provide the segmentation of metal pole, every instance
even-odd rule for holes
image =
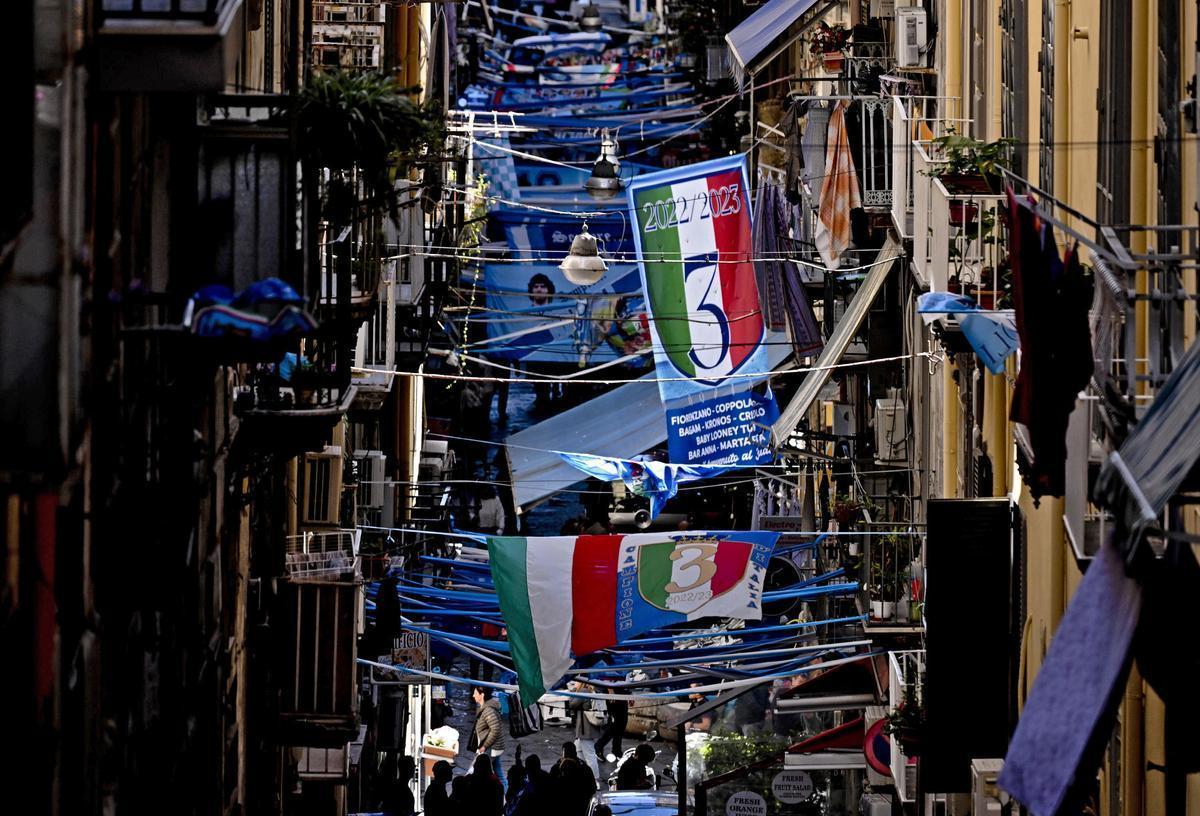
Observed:
[[[686,743],[684,725],[680,724],[676,727],[677,755],[676,763],[677,767],[676,783],[678,798],[678,811],[681,816],[687,816],[687,766]]]
[[[756,113],[754,95],[754,75],[750,73],[749,113],[750,135],[751,142],[748,154],[749,176],[749,182],[753,188],[757,185],[757,178],[755,170],[756,140]],[[749,190],[747,194],[749,197]]]

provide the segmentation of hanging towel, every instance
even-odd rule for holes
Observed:
[[[848,103],[843,100],[837,104],[830,116],[826,149],[825,174],[821,187],[816,243],[826,267],[831,270],[838,269],[841,256],[849,246],[851,237],[851,211],[862,207],[858,180],[850,150],[845,118]]]

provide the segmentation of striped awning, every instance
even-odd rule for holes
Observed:
[[[825,0],[771,0],[756,11],[725,36],[731,55],[731,68],[740,85],[744,84],[744,74],[753,74],[772,60],[828,10],[838,3]],[[803,18],[803,24],[788,37],[784,36]]]

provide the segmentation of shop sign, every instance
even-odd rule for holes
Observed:
[[[814,792],[814,786],[811,776],[807,772],[800,770],[784,770],[777,774],[772,781],[772,790],[775,797],[778,801],[788,804],[795,804],[808,800]]]
[[[767,816],[767,802],[760,794],[748,791],[741,791],[730,796],[726,803],[725,812],[726,816]]]

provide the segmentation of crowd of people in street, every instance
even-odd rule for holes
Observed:
[[[502,762],[508,738],[499,704],[488,687],[474,686],[471,693],[478,712],[466,747],[476,755],[469,772],[457,775],[448,760],[435,762],[421,811],[427,816],[449,816],[454,813],[482,816],[588,816],[590,804],[597,791],[608,787],[607,778],[601,774],[600,758],[612,765],[622,753],[622,743],[628,721],[628,702],[607,700],[608,723],[603,728],[593,725],[586,715],[590,702],[584,698],[574,698],[569,706],[575,718],[575,740],[562,743],[559,758],[547,769],[537,754],[523,756],[520,744],[507,770]],[[616,771],[615,788],[622,790],[646,789],[652,786],[654,750],[648,743],[641,743]],[[416,765],[409,755],[396,759],[395,776],[401,781],[385,794],[379,809],[389,816],[412,816],[418,809],[409,786],[403,781],[412,779]],[[616,754],[604,754],[604,749],[611,745]]]
[[[587,816],[590,801],[597,790],[596,776],[579,760],[574,742],[563,743],[561,757],[549,770],[543,769],[541,759],[536,755],[522,757],[520,748],[506,776],[487,748],[479,749],[470,773],[454,776],[452,765],[443,759],[434,764],[432,777],[424,797],[424,816],[450,816],[454,814],[471,814],[475,816],[549,816],[556,813],[565,816]],[[396,801],[394,809],[384,810],[391,816],[409,816],[414,812],[411,798],[406,801]]]

